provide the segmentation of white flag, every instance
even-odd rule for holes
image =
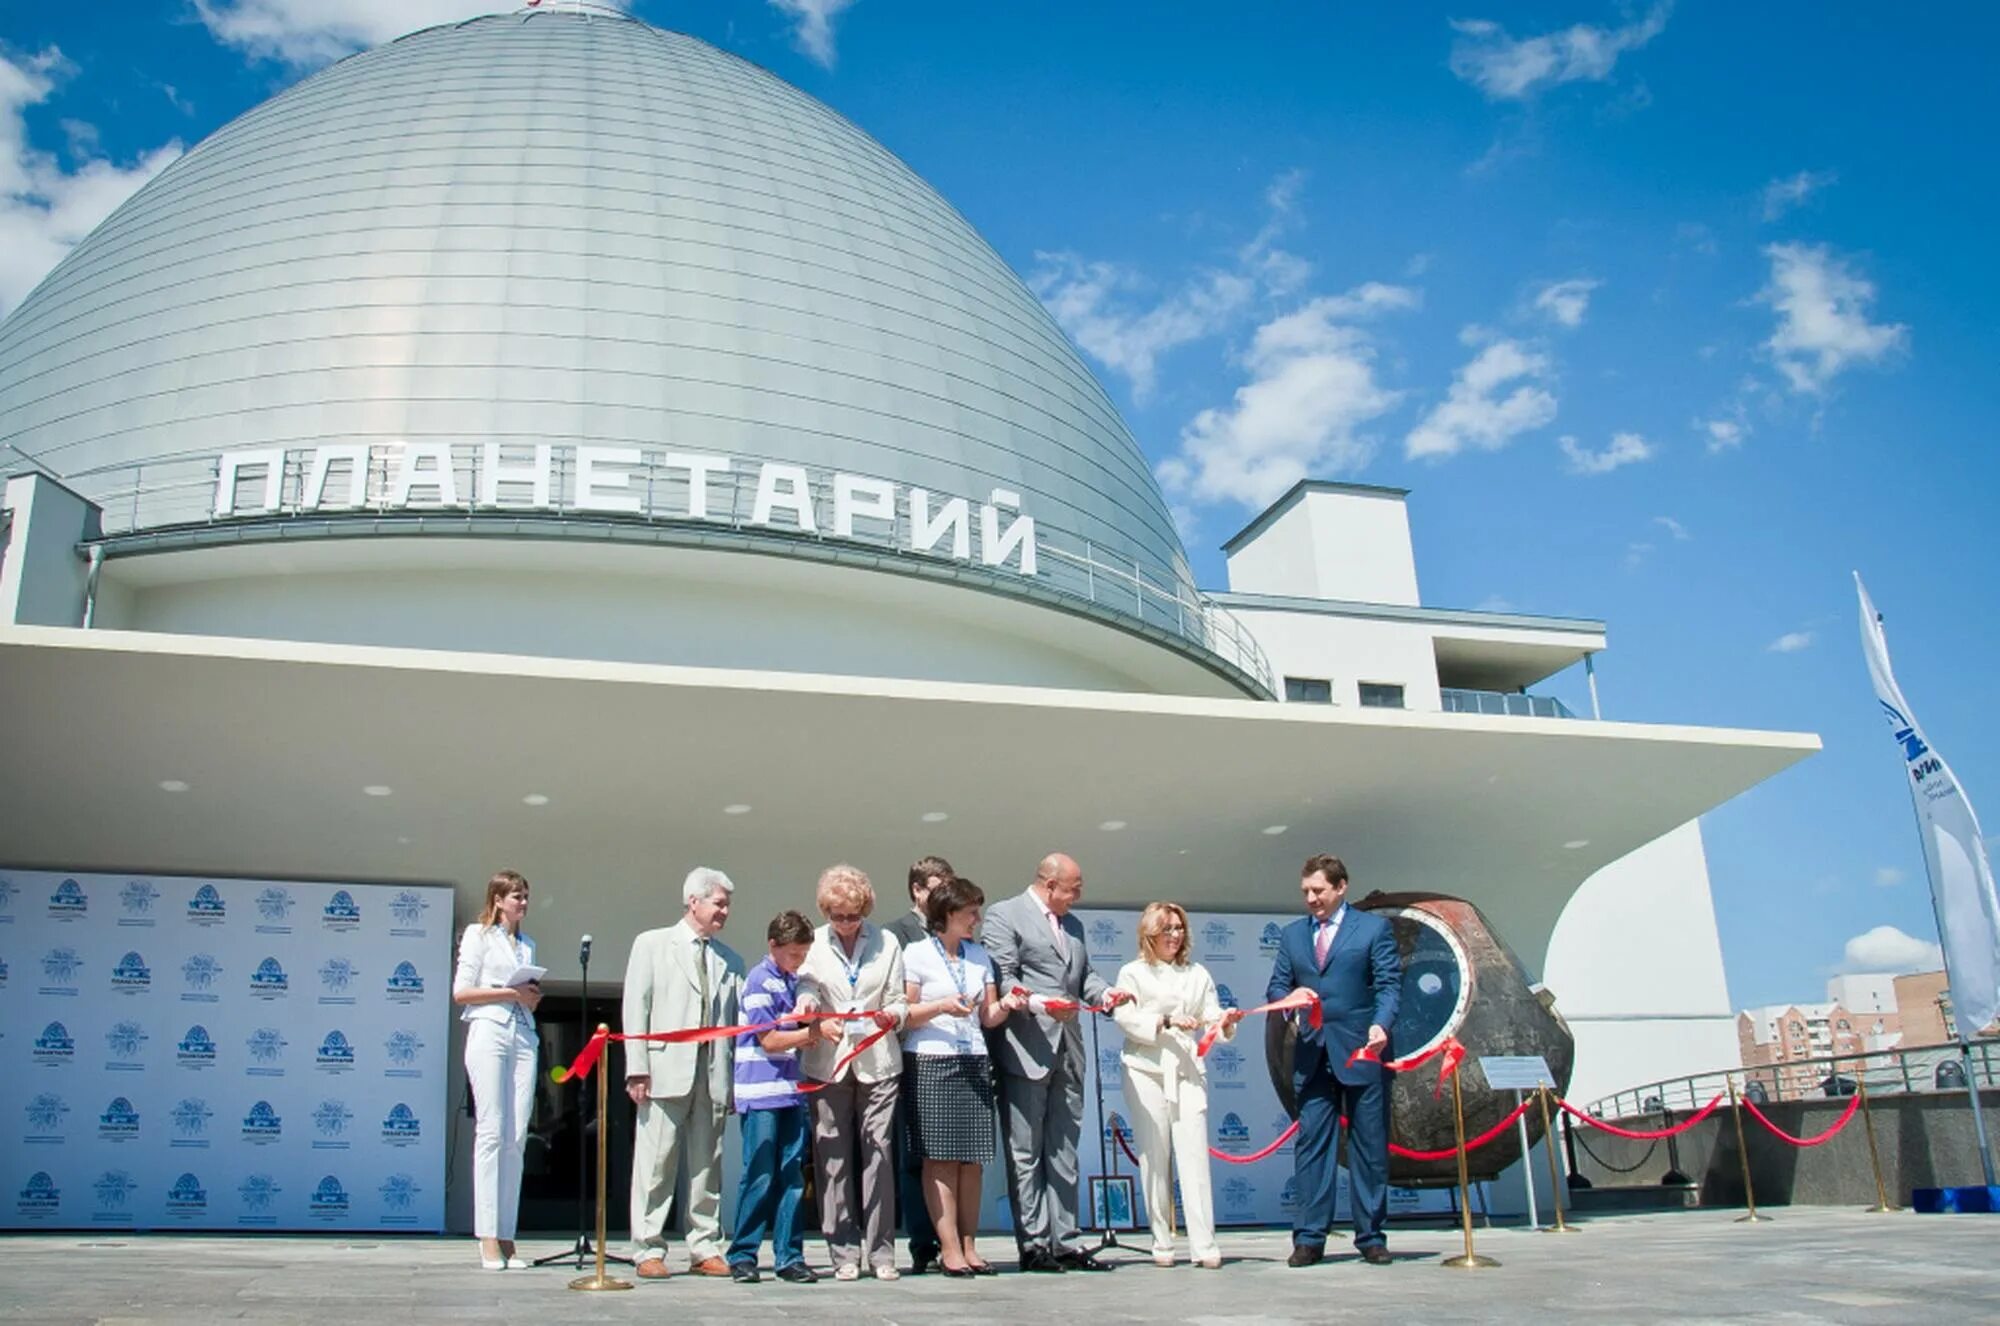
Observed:
[[[1856,573],[1864,651],[1878,699],[1906,765],[1940,929],[1954,1014],[1961,1037],[1969,1039],[1991,1024],[2000,1012],[2000,903],[1988,854],[1974,811],[1951,769],[1926,739],[1894,679],[1880,618]]]

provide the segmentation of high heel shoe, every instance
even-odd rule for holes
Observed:
[[[1000,1273],[989,1262],[981,1261],[968,1261],[968,1268],[975,1276],[995,1276]]]
[[[488,1259],[482,1256],[480,1264],[482,1269],[488,1271],[501,1271],[509,1268],[508,1259],[503,1257],[498,1259]]]
[[[943,1275],[949,1278],[974,1278],[977,1273],[970,1265],[956,1268],[941,1263],[941,1270]]]

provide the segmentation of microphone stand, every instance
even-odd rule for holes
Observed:
[[[578,1143],[577,1236],[572,1248],[536,1259],[531,1265],[539,1267],[573,1259],[575,1269],[582,1270],[587,1260],[595,1263],[598,1253],[592,1240],[593,1223],[590,1212],[589,1157],[593,1150],[587,1143],[595,1117],[590,1109],[580,1108],[580,1132]],[[582,991],[578,1024],[585,1043],[594,1033],[589,1006],[589,976],[590,943],[587,937],[579,951]],[[632,1259],[607,1252],[603,1254],[603,1261],[632,1266]],[[600,1072],[609,1072],[609,1055],[599,1067]],[[578,1086],[580,1102],[587,1080],[579,1080]]]
[[[1116,1154],[1110,1143],[1110,1131],[1113,1125],[1105,1113],[1102,1062],[1099,1050],[1098,1017],[1092,1013],[1089,1017],[1094,1088],[1099,1132],[1100,1160],[1099,1178],[1104,1177],[1108,1171],[1115,1176]],[[1120,1246],[1116,1231],[1112,1224],[1110,1191],[1107,1183],[1102,1187],[1104,1222],[1098,1250]]]

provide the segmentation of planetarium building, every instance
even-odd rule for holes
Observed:
[[[6,1224],[433,1228],[467,1221],[449,945],[498,866],[527,874],[554,1007],[581,1018],[577,937],[596,936],[592,996],[614,995],[631,936],[676,918],[681,875],[709,863],[736,878],[740,951],[833,860],[861,864],[892,911],[909,861],[939,851],[996,897],[1024,886],[1038,856],[1062,848],[1082,861],[1100,965],[1129,957],[1131,908],[1167,896],[1203,913],[1211,965],[1258,992],[1261,925],[1295,911],[1299,860],[1338,851],[1364,892],[1445,893],[1477,906],[1566,1020],[1577,1049],[1572,1097],[1727,1061],[1735,1054],[1697,817],[1818,748],[1814,737],[1580,718],[1529,688],[1603,650],[1604,624],[1424,606],[1402,491],[1306,481],[1227,544],[1229,587],[1199,588],[1151,470],[1112,402],[1032,293],[943,197],[865,133],[780,79],[696,40],[617,16],[535,11],[427,29],[330,67],[221,128],[116,210],[0,326],[0,1024],[0,1067]],[[564,1176],[582,1133],[551,1085],[529,1163]],[[547,1017],[551,1057],[574,1046],[566,1020]],[[1231,1112],[1261,1135],[1269,1106]],[[1253,1191],[1239,1219],[1276,1210]]]

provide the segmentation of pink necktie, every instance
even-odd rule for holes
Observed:
[[[1061,919],[1051,911],[1048,915],[1053,929],[1053,941],[1059,956],[1066,958],[1067,954],[1067,948],[1066,935],[1063,929]]]
[[[1333,935],[1333,927],[1325,923],[1320,923],[1315,939],[1315,952],[1317,965],[1322,968],[1325,966]]]

